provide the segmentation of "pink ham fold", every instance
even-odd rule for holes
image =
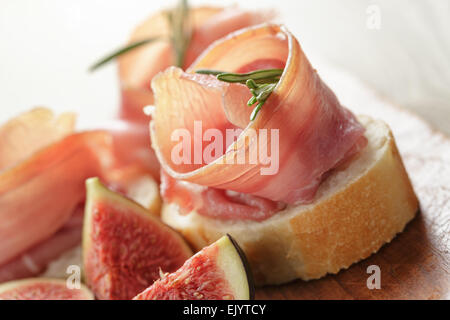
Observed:
[[[100,176],[108,183],[126,192],[129,184],[138,177],[149,173],[157,178],[159,174],[159,166],[150,149],[148,126],[121,121],[110,121],[100,130],[73,134],[75,116],[70,113],[64,113],[57,117],[47,108],[37,108],[20,115],[0,127],[0,219],[4,222],[0,223],[0,282],[19,278],[35,276],[44,270],[49,262],[80,242],[85,193],[84,181],[87,177]]]
[[[71,123],[66,113],[56,119],[48,109],[34,109],[14,119],[0,129],[0,137],[8,137],[12,139],[0,139],[3,159],[15,159],[15,164],[11,161],[2,161],[7,166],[0,174],[0,217],[3,222],[0,226],[0,282],[14,279],[34,276],[43,271],[49,262],[80,242],[85,194],[84,180],[93,176],[100,176],[108,183],[126,192],[129,183],[138,176],[150,173],[157,176],[156,172],[155,159],[149,159],[149,138],[144,139],[143,131],[149,131],[142,125],[118,122],[106,126],[102,130],[73,134],[61,140],[57,141],[72,130],[73,122],[68,128],[62,123]],[[15,146],[29,146],[20,152]],[[26,139],[34,139],[35,144],[31,146]]]
[[[179,206],[181,214],[188,214],[194,210],[199,214],[217,219],[226,220],[245,220],[262,221],[269,218],[287,206],[284,203],[276,202],[256,196],[240,193],[235,193],[225,190],[197,185],[187,182],[174,179],[162,170],[161,175],[161,194],[164,200],[169,203],[175,203]]]
[[[40,242],[48,238],[63,226],[69,219],[77,205],[83,201],[85,196],[85,190],[84,183],[87,178],[99,175],[105,165],[110,159],[111,136],[103,132],[86,132],[71,135],[58,142],[40,150],[25,160],[1,172],[0,177],[0,234],[0,265],[6,262]]]
[[[17,163],[25,159],[38,150],[55,142],[73,132],[75,124],[75,115],[71,113],[64,113],[56,117],[50,109],[39,107],[24,113],[10,120],[0,127],[0,171]]]
[[[81,242],[82,227],[84,208],[84,206],[78,206],[68,221],[54,234],[49,238],[35,245],[24,253],[11,260],[0,267],[0,283],[16,279],[32,277],[39,275],[45,270],[49,262],[57,258],[63,253],[76,246]]]
[[[153,146],[164,170],[173,178],[205,186],[247,193],[272,200],[295,204],[311,202],[324,174],[365,145],[363,136],[364,130],[352,113],[340,105],[336,97],[320,78],[307,59],[298,42],[284,27],[276,25],[263,25],[242,30],[232,34],[210,46],[189,69],[187,73],[172,67],[155,77],[152,83],[156,106],[150,126]],[[177,129],[188,129],[193,143],[203,137],[194,137],[194,122],[201,120],[203,132],[214,127],[224,134],[227,129],[242,127],[244,131],[233,144],[229,145],[223,155],[218,155],[213,162],[181,163],[173,161],[171,153],[179,142],[172,140],[171,135]],[[251,109],[244,104],[251,94],[243,85],[223,83],[211,76],[192,74],[196,69],[210,69],[234,72],[246,72],[262,68],[279,68],[284,67],[283,74],[277,86],[264,105],[254,121],[248,121]],[[238,164],[238,155],[249,154],[256,148],[262,133],[261,129],[278,129],[280,142],[276,146],[279,156],[279,170],[270,176],[261,174],[268,165],[261,162]],[[255,130],[258,139],[245,139],[249,130]],[[269,133],[266,147],[270,150],[271,137]],[[206,142],[199,151],[203,153]]]
[[[119,58],[119,73],[121,84],[121,93],[122,105],[120,112],[120,117],[136,122],[147,123],[148,119],[144,116],[142,108],[153,103],[153,94],[150,88],[151,79],[159,72],[174,64],[174,53],[170,42],[164,41],[157,41],[137,49]],[[229,33],[245,27],[261,23],[270,19],[272,15],[266,12],[258,11],[253,12],[235,7],[224,8],[203,6],[191,9],[192,38],[185,55],[184,69],[188,67],[208,45]],[[157,36],[166,37],[170,36],[170,28],[167,21],[166,12],[158,12],[150,17],[136,28],[130,38],[130,42],[133,42]]]

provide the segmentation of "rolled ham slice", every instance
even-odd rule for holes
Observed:
[[[0,282],[20,278],[33,276],[43,271],[49,262],[80,242],[85,194],[84,179],[94,176],[100,176],[109,184],[122,189],[126,192],[130,184],[140,176],[152,175],[159,176],[159,166],[150,147],[148,132],[148,126],[118,120],[104,124],[102,130],[90,131],[74,134],[75,115],[66,112],[56,117],[51,110],[45,108],[35,108],[9,121],[0,128],[0,217],[3,222],[0,225]]]
[[[174,64],[174,53],[170,42],[164,41],[156,41],[137,49],[119,58],[119,73],[121,84],[121,92],[122,106],[120,112],[121,117],[129,120],[147,123],[148,119],[144,116],[142,108],[153,103],[153,94],[150,88],[151,79],[159,72]],[[191,41],[185,55],[184,69],[188,67],[209,44],[231,32],[249,26],[261,23],[270,19],[272,15],[266,12],[254,12],[233,7],[226,8],[214,7],[199,7],[191,9],[191,15],[193,32]],[[166,17],[167,11],[154,14],[136,28],[130,38],[130,43],[153,37],[170,37],[170,29]]]
[[[75,115],[72,113],[64,113],[56,117],[50,109],[39,107],[24,113],[12,119],[0,127],[0,171],[17,163],[25,159],[38,150],[65,137],[73,132],[75,124]]]
[[[160,173],[160,168],[158,160],[151,146],[148,125],[143,123],[127,121],[117,119],[115,120],[109,120],[104,123],[96,123],[94,127],[111,135],[112,141],[112,150],[114,162],[114,169],[120,169],[132,166],[134,167],[138,167],[141,172],[150,173],[152,177],[158,181]],[[108,177],[108,179],[113,178],[117,180],[115,177]],[[107,173],[111,173],[110,169]]]
[[[86,132],[71,135],[58,142],[40,150],[25,160],[1,172],[0,177],[0,235],[0,265],[6,262],[40,242],[49,237],[62,227],[69,219],[77,205],[83,201],[85,196],[85,190],[84,183],[87,178],[98,175],[111,161],[111,136],[104,132]]]
[[[152,86],[155,96],[155,108],[150,126],[153,146],[164,170],[173,178],[205,186],[250,194],[272,200],[293,204],[311,202],[324,174],[365,145],[363,136],[364,130],[351,112],[344,108],[309,63],[298,42],[283,26],[266,24],[238,31],[216,42],[207,49],[189,69],[187,73],[177,68],[171,67],[153,79]],[[251,93],[244,85],[224,83],[211,76],[194,74],[196,69],[210,69],[234,72],[246,72],[263,68],[278,68],[284,66],[284,71],[278,84],[267,100],[254,121],[249,121],[250,108],[245,105]],[[224,146],[224,152],[208,162],[195,160],[193,156],[188,163],[172,160],[172,151],[180,144],[172,135],[178,128],[189,132],[192,155],[202,156],[208,144],[202,143],[196,127],[195,121],[201,121],[202,132],[212,128],[225,135],[228,129],[242,128],[242,132],[235,142]],[[278,153],[278,170],[267,175],[267,158],[261,157],[260,161],[239,163],[239,157],[270,150]],[[266,132],[266,144],[258,146],[258,141],[264,141],[263,132]],[[269,132],[279,132],[272,136]]]
[[[188,214],[193,211],[197,212],[198,214],[222,220],[245,220],[262,221],[269,218],[287,206],[284,203],[276,202],[253,195],[241,193],[236,193],[225,190],[197,185],[189,182],[174,179],[162,170],[161,175],[161,194],[164,200],[169,203],[174,203],[178,205],[181,214]]]
[[[37,276],[45,270],[49,262],[55,259],[68,250],[78,245],[81,240],[84,206],[78,206],[68,221],[54,234],[49,238],[42,241],[17,257],[0,267],[0,283],[12,280]]]

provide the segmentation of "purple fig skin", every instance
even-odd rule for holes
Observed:
[[[249,291],[249,300],[254,300],[255,298],[255,284],[253,276],[250,265],[244,252],[233,237],[229,234],[226,234],[238,253],[241,259],[247,276]]]

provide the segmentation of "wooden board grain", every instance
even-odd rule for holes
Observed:
[[[415,115],[382,99],[356,79],[345,73],[325,65],[317,68],[322,77],[335,92],[342,103],[357,114],[366,114],[383,120],[389,124],[393,132],[415,190],[420,202],[420,211],[417,215],[396,238],[384,246],[375,254],[366,259],[335,275],[329,275],[319,280],[305,281],[295,281],[286,285],[264,287],[257,290],[257,299],[450,299],[450,139],[443,134],[434,130],[426,123]],[[371,265],[378,265],[381,271],[381,289],[368,289],[367,284],[368,275],[367,267]]]

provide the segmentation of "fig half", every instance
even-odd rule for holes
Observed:
[[[193,253],[183,238],[175,231],[163,223],[146,209],[135,202],[108,189],[96,177],[86,180],[87,193],[83,231],[83,259],[85,280],[98,299],[130,299],[153,283],[159,277],[161,272],[172,272],[178,269]]]
[[[80,284],[80,289],[72,289],[68,288],[65,280],[58,279],[38,278],[32,278],[15,281],[7,282],[0,285],[0,300],[93,300],[94,296],[84,285]]]
[[[254,287],[253,280],[245,255],[231,236],[228,235],[221,238],[210,246],[204,248],[184,263],[182,267],[172,274],[165,274],[151,286],[134,298],[136,300],[250,300],[254,298]]]

